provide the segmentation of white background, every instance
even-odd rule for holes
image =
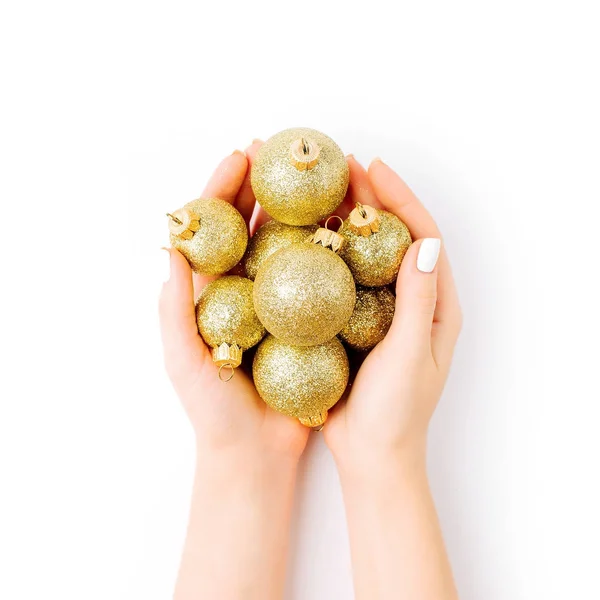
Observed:
[[[552,600],[600,598],[599,459],[598,233],[599,167],[598,19],[593,2],[511,1],[311,2],[59,2],[5,2],[0,10],[0,205],[2,209],[0,309],[0,598],[8,600],[159,600],[171,595],[184,533],[193,467],[193,442],[190,428],[163,371],[157,327],[156,298],[162,279],[160,247],[167,240],[164,213],[197,196],[212,169],[225,154],[292,125],[323,129],[365,165],[377,154],[398,170],[438,220],[452,260],[466,320],[451,377],[431,428],[429,464],[432,485],[462,600]],[[342,502],[335,469],[319,435],[314,435],[302,464],[292,540],[288,600],[352,599],[349,557]]]

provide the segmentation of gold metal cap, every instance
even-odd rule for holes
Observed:
[[[290,149],[290,160],[292,165],[296,167],[300,171],[311,170],[318,162],[320,151],[320,147],[314,142],[306,138],[302,137],[292,142]]]
[[[189,210],[184,208],[180,208],[172,213],[166,213],[170,220],[169,221],[169,229],[172,234],[184,239],[189,240],[200,228],[200,222],[199,217]]]
[[[345,242],[345,238],[343,236],[336,232],[327,228],[329,220],[333,218],[338,218],[342,224],[343,220],[338,215],[331,215],[326,221],[324,227],[320,227],[313,235],[310,239],[310,242],[321,245],[326,248],[330,248],[334,252],[338,252],[342,247]]]
[[[357,202],[356,207],[351,212],[349,216],[349,228],[355,233],[367,237],[379,231],[380,217],[376,208],[368,205],[363,205]]]

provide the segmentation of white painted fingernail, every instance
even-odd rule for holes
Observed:
[[[437,238],[427,238],[423,239],[419,248],[417,259],[417,269],[422,272],[427,273],[431,273],[435,267],[439,256],[441,245],[441,240]]]
[[[171,267],[170,260],[171,262],[170,252],[168,248],[163,247],[161,250],[160,266],[162,281],[167,282],[170,278],[170,273]]]

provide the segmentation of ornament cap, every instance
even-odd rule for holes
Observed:
[[[380,223],[381,220],[377,209],[368,205],[363,205],[357,202],[355,207],[351,212],[349,216],[349,227],[353,232],[362,236],[367,237],[379,231]]]
[[[219,367],[219,378],[224,381],[229,381],[233,376],[234,369],[238,367],[241,364],[243,352],[237,344],[230,345],[226,343],[223,343],[219,346],[214,348],[212,352],[212,356],[214,364]],[[224,368],[231,368],[231,374],[226,378],[221,374]]]
[[[314,142],[305,137],[301,137],[293,141],[290,147],[290,163],[300,171],[304,171],[312,169],[318,164],[320,152],[320,147]]]
[[[169,221],[169,229],[172,234],[186,240],[191,239],[196,231],[197,232],[200,228],[200,218],[192,211],[186,208],[182,208],[170,213],[166,213],[170,220]]]
[[[323,247],[328,248],[337,253],[342,247],[346,239],[340,234],[332,230],[329,230],[327,226],[330,219],[335,218],[339,219],[342,224],[343,220],[338,215],[331,215],[326,221],[324,227],[320,227],[311,238],[310,241],[315,244],[321,244]]]
[[[306,417],[299,417],[300,423],[308,427],[315,429],[316,431],[320,431],[325,423],[327,419],[329,411],[325,410],[317,414]]]

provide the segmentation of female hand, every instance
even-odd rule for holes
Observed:
[[[437,253],[441,243],[441,234],[431,216],[399,176],[378,158],[372,162],[367,173],[353,157],[349,155],[350,177],[349,193],[341,209],[342,215],[358,201],[396,214],[410,229],[414,242],[403,259],[396,286],[396,310],[392,325],[385,339],[376,346],[363,363],[351,388],[348,400],[335,408],[324,428],[325,440],[342,468],[370,470],[409,448],[424,451],[428,424],[442,392],[448,373],[454,348],[461,326],[461,313],[448,259],[442,247],[436,266]]]
[[[259,397],[252,383],[240,367],[231,381],[224,383],[217,377],[217,369],[212,362],[211,352],[198,333],[195,315],[195,298],[203,287],[214,278],[194,275],[185,259],[176,249],[169,249],[170,261],[170,278],[163,286],[160,301],[160,318],[166,368],[177,393],[181,399],[193,426],[200,450],[258,456],[263,461],[275,456],[298,459],[307,441],[308,431],[295,420],[272,411]],[[240,212],[250,227],[250,221],[257,205],[250,184],[250,166],[248,157],[253,157],[259,145],[258,141],[248,149],[247,154],[237,151],[223,160],[214,173],[203,192],[201,197],[218,197],[234,205]]]

